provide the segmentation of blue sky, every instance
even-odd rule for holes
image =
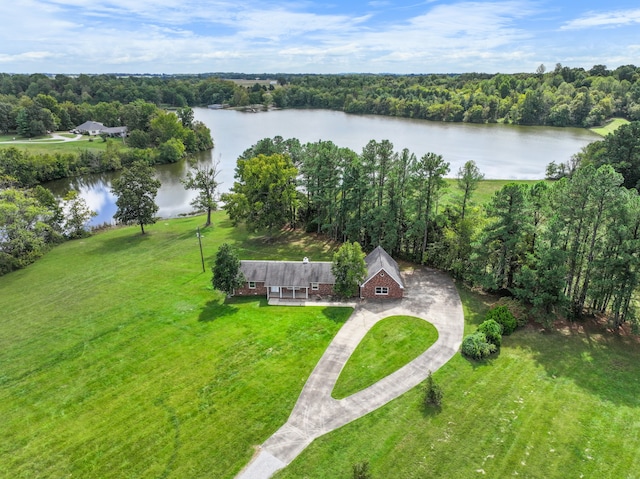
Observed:
[[[369,72],[375,73],[510,72],[533,72],[540,63],[551,69],[556,65],[590,68],[593,64],[604,64],[611,68],[624,64],[640,64],[640,3],[636,0],[591,1],[534,0],[457,1],[447,0],[387,1],[383,0],[336,2],[277,0],[244,1],[208,0],[2,0],[0,7],[0,72],[94,73],[117,72],[142,73],[192,73],[230,71],[250,73],[269,72],[322,73]]]

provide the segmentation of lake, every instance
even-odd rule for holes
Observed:
[[[564,162],[590,142],[598,140],[599,136],[585,129],[569,128],[534,127],[492,124],[445,123],[411,119],[369,115],[361,116],[326,110],[281,110],[253,113],[230,110],[212,110],[204,108],[194,108],[194,119],[204,122],[211,130],[215,146],[212,151],[201,153],[196,160],[201,164],[219,160],[221,191],[228,191],[232,186],[236,160],[241,153],[262,138],[280,135],[284,138],[297,138],[303,143],[329,140],[342,147],[347,147],[359,153],[370,140],[391,140],[397,152],[407,148],[418,157],[429,152],[439,154],[451,165],[450,176],[454,176],[465,161],[474,160],[487,179],[544,179],[546,165],[552,161]],[[100,214],[91,221],[93,225],[112,222],[116,210],[114,197],[110,192],[110,182],[118,176],[118,172],[54,181],[45,185],[60,197],[71,189],[77,190],[91,208]],[[187,173],[189,165],[184,161],[176,164],[158,166],[156,175],[163,182],[156,201],[160,208],[158,214],[162,217],[174,217],[191,211],[190,203],[196,192],[184,190],[180,181]]]

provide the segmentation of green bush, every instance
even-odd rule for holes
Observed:
[[[485,321],[490,320],[494,320],[502,326],[502,335],[509,335],[516,329],[517,323],[516,319],[506,306],[498,306],[488,311],[485,317]]]
[[[478,331],[465,337],[462,343],[462,354],[473,359],[482,359],[487,357],[497,351],[497,347],[488,341],[484,333]]]
[[[501,345],[502,334],[503,328],[499,323],[492,319],[489,319],[480,324],[478,328],[478,332],[484,333],[488,342],[495,345],[498,349]]]

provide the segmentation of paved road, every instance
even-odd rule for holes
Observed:
[[[238,475],[237,479],[268,479],[278,470],[283,468],[299,455],[314,439],[365,415],[391,401],[424,381],[430,371],[435,371],[449,360],[457,351],[463,338],[464,320],[461,302],[452,280],[444,273],[424,268],[419,268],[403,274],[406,286],[405,299],[387,302],[364,302],[360,304],[332,341],[306,383],[287,422],[264,443],[250,464]],[[332,399],[331,393],[345,363],[370,328],[380,320],[391,315],[411,315],[429,321],[438,329],[439,339],[424,353],[407,365],[369,387],[341,400]]]
[[[66,137],[61,135],[57,133],[51,133],[49,138],[42,138],[31,140],[13,140],[2,142],[4,144],[23,144],[46,143],[57,143],[75,141],[82,139],[82,135],[78,134],[74,137]],[[51,141],[55,139],[57,141]]]

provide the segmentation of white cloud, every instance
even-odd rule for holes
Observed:
[[[587,42],[574,41],[579,34],[562,30],[578,31],[591,26],[613,26],[640,22],[640,10],[585,15],[564,23],[556,18],[552,26],[540,4],[531,0],[460,1],[454,0],[416,0],[415,4],[402,6],[386,0],[372,0],[355,14],[345,13],[358,7],[290,0],[193,0],[189,2],[169,0],[12,0],[0,3],[0,16],[17,20],[4,23],[0,33],[0,64],[9,71],[87,72],[92,73],[120,71],[137,72],[272,71],[308,72],[395,72],[399,73],[457,71],[533,71],[542,58],[551,57],[550,63],[588,55]],[[627,47],[621,51],[615,40],[599,40],[600,53],[609,52],[616,45],[626,64],[638,53]],[[545,34],[533,30],[536,19]]]
[[[6,63],[22,61],[38,61],[53,58],[60,57],[60,55],[53,52],[41,51],[31,51],[13,55],[0,53],[0,63]]]
[[[627,26],[640,23],[640,8],[633,10],[623,10],[601,13],[592,12],[578,18],[565,23],[560,30],[574,30],[591,28],[596,27],[614,27]]]

